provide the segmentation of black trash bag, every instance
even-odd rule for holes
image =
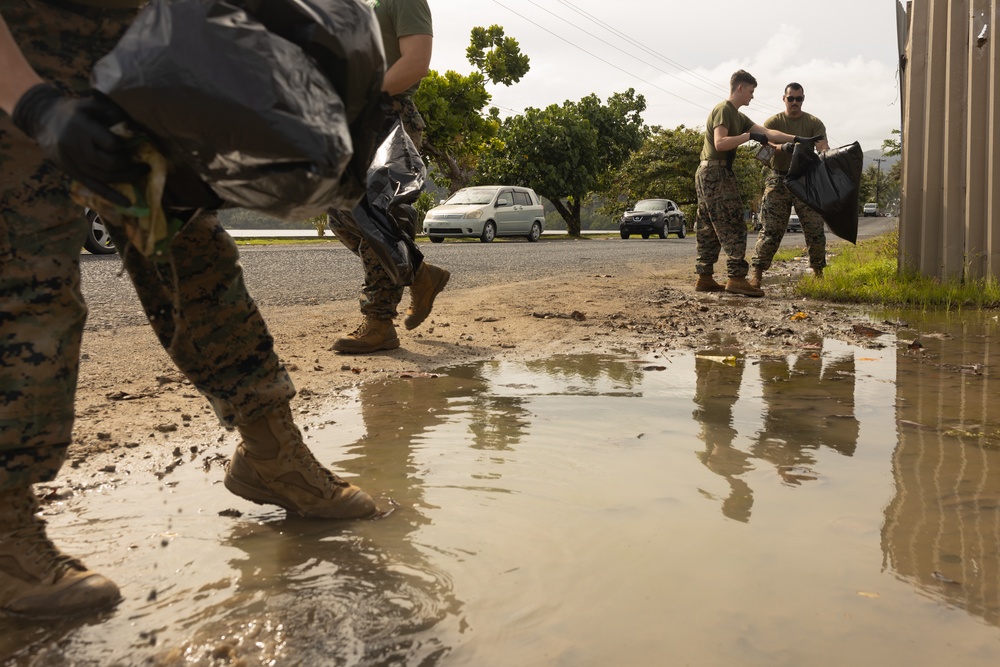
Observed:
[[[858,142],[816,154],[812,142],[796,144],[785,182],[791,192],[820,214],[835,235],[856,244],[858,227],[858,204],[863,162],[863,152]]]
[[[350,226],[366,240],[387,273],[398,286],[412,285],[413,277],[424,259],[412,238],[416,233],[417,213],[412,205],[420,195],[426,181],[426,168],[414,144],[397,118],[377,150],[367,173],[368,188],[366,195],[352,211],[352,216],[338,215],[338,211],[331,211],[330,227],[336,233],[338,227]]]
[[[355,0],[280,0],[290,14],[308,11],[314,23],[323,22],[324,42],[342,46],[341,80],[368,81],[339,92],[333,85],[337,77],[327,75],[302,48],[270,30],[245,10],[226,0],[154,0],[143,9],[112,52],[98,62],[92,74],[92,86],[117,102],[150,137],[179,173],[193,172],[229,205],[243,207],[288,220],[301,220],[321,214],[331,207],[350,208],[364,194],[364,176],[348,168],[356,153],[343,95],[357,96],[350,107],[359,111],[381,103],[382,95],[370,81],[381,81],[384,70],[378,26],[371,9]],[[168,178],[167,191],[173,204],[184,206],[185,189]],[[364,153],[372,135],[370,129],[357,137]],[[336,58],[329,57],[326,66],[336,68]],[[310,34],[300,21],[298,33]],[[382,119],[364,121],[365,128]]]

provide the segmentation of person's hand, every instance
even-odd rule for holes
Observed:
[[[15,125],[38,143],[45,155],[71,176],[108,201],[123,206],[130,205],[128,199],[108,185],[114,183],[136,183],[148,172],[148,165],[134,162],[128,141],[112,132],[110,128],[127,119],[123,111],[105,97],[73,98],[65,95],[49,84],[39,84],[28,90],[18,101],[12,114]]]
[[[761,144],[768,144],[768,139],[766,134],[751,131],[749,134],[749,139],[755,141]]]
[[[795,136],[793,140],[797,143],[814,143],[825,138],[825,135],[818,135],[811,137],[807,137]]]

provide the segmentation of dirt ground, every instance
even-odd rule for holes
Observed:
[[[654,362],[672,351],[709,349],[758,356],[813,348],[825,337],[869,345],[879,344],[855,332],[854,325],[871,325],[860,310],[793,297],[787,284],[802,277],[807,266],[801,260],[774,266],[765,278],[766,298],[754,299],[730,295],[695,293],[691,266],[668,269],[653,265],[630,270],[627,281],[610,274],[584,274],[477,289],[447,289],[438,297],[433,313],[420,328],[408,332],[398,325],[402,348],[389,352],[349,357],[330,350],[333,340],[357,325],[357,303],[353,300],[324,305],[261,309],[276,340],[276,347],[300,391],[292,404],[305,428],[356,383],[416,373],[432,373],[446,366],[489,359],[528,359],[557,354],[632,353],[637,360]],[[85,486],[97,483],[102,473],[133,470],[144,461],[155,473],[189,452],[225,455],[237,441],[236,433],[222,428],[201,396],[174,367],[147,326],[86,332],[77,400],[78,416],[70,460],[60,483]]]

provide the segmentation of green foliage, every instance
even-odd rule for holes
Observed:
[[[895,138],[891,137],[883,141],[882,148],[882,154],[887,157],[891,157],[900,156],[902,152],[901,133],[899,129],[894,129],[890,132]]]
[[[530,69],[529,58],[521,53],[518,43],[513,38],[505,37],[503,28],[497,24],[489,28],[473,27],[471,34],[471,43],[466,52],[469,62],[492,81],[507,86],[519,81]]]
[[[898,162],[887,171],[883,171],[877,163],[870,164],[863,172],[859,192],[859,212],[865,202],[877,202],[880,211],[891,209],[896,201],[898,201],[900,193],[900,170]]]
[[[500,124],[499,113],[496,108],[485,109],[492,98],[486,89],[487,81],[508,85],[519,80],[529,69],[528,56],[521,54],[518,44],[513,38],[505,37],[501,27],[495,25],[487,29],[477,27],[472,30],[471,43],[467,53],[470,59],[481,71],[466,75],[450,70],[442,74],[432,70],[422,81],[414,96],[414,101],[426,123],[421,151],[433,165],[435,181],[451,193],[468,185],[477,165],[479,155],[495,143]]]
[[[831,301],[864,303],[936,309],[993,308],[1000,306],[1000,283],[994,278],[979,280],[962,281],[957,279],[945,281],[898,269],[898,232],[892,232],[870,240],[863,241],[856,246],[838,245],[841,251],[835,255],[824,272],[823,280],[805,279],[796,286],[797,293],[803,296]]]
[[[569,235],[578,236],[581,228],[581,207],[588,194],[597,189],[640,147],[648,132],[640,117],[646,106],[644,97],[630,88],[627,92],[613,94],[604,105],[594,94],[575,102],[567,101],[561,106],[553,104],[544,109],[528,108],[523,115],[506,119],[501,128],[499,139],[481,157],[477,182],[513,184],[529,187],[550,201],[566,222]]]

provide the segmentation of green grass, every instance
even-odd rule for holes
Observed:
[[[898,232],[891,232],[881,236],[863,241],[856,245],[838,244],[821,281],[808,275],[796,285],[795,290],[801,296],[835,302],[865,303],[878,305],[911,307],[925,309],[959,310],[964,308],[983,309],[1000,307],[1000,283],[994,278],[964,281],[958,279],[942,280],[897,269]],[[793,256],[801,254],[799,249]]]

